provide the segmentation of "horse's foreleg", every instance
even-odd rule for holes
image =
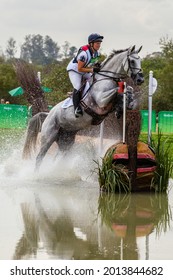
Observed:
[[[50,141],[47,141],[44,139],[41,140],[41,147],[39,152],[36,158],[36,165],[35,170],[37,171],[39,168],[43,159],[45,156],[47,152],[53,143],[56,139],[57,135],[57,133],[54,133],[49,140]]]
[[[41,148],[39,153],[36,158],[36,162],[35,171],[39,171],[38,170],[45,155],[49,148],[50,147],[48,143],[46,144],[42,147]]]

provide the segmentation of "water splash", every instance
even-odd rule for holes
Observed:
[[[7,150],[8,144],[6,149],[5,147],[6,153],[1,153],[1,157],[0,172],[1,180],[17,180],[23,181],[44,180],[61,181],[79,180],[86,181],[91,181],[95,180],[93,173],[95,166],[94,160],[97,160],[99,157],[96,146],[90,141],[85,141],[87,142],[76,143],[72,149],[67,153],[65,155],[61,153],[56,151],[48,153],[44,159],[39,171],[40,172],[34,173],[35,162],[35,158],[28,160],[22,160],[22,143],[18,142],[18,144],[13,146],[10,152]]]

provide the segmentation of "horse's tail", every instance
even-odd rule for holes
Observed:
[[[44,121],[48,114],[49,113],[43,112],[41,112],[32,117],[29,122],[26,134],[26,136],[23,151],[23,159],[27,159],[27,158],[31,157],[32,151],[35,151],[36,147],[38,133],[41,131],[42,125]]]

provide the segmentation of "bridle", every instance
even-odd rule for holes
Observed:
[[[125,60],[124,67],[127,61],[128,63],[128,65],[127,74],[130,70],[131,74],[131,76],[134,80],[139,73],[139,75],[142,74],[142,69],[138,67],[134,67],[132,64],[132,60],[131,62],[130,58],[134,58],[135,60],[140,59],[139,55],[137,58],[132,55],[134,54],[128,54],[127,57],[126,62]],[[133,70],[137,70],[138,71],[134,71],[136,72],[135,74]]]
[[[97,74],[102,76],[105,78],[101,79],[96,79],[95,75],[96,73],[93,74],[93,82],[91,86],[97,82],[101,81],[104,79],[109,79],[113,80],[116,84],[123,79],[124,79],[129,76],[127,75],[130,71],[131,75],[131,78],[135,80],[136,76],[141,74],[142,76],[142,72],[141,68],[135,67],[133,65],[133,60],[131,60],[131,58],[137,60],[135,59],[139,59],[139,57],[133,57],[133,54],[137,53],[135,51],[134,53],[128,54],[123,64],[124,70],[125,70],[126,63],[128,63],[128,66],[125,74],[123,73],[118,73],[108,70],[104,70],[100,69],[100,70]],[[109,114],[107,113],[104,115],[100,115],[95,112],[87,105],[86,106],[85,102],[83,98],[80,102],[86,113],[92,117],[92,124],[100,124],[103,119]],[[114,109],[115,108],[112,108],[112,112]],[[135,69],[135,74],[134,72]]]
[[[116,82],[121,80],[122,79],[126,78],[127,76],[127,75],[119,73],[113,72],[114,71],[105,70],[101,70],[96,74],[98,74],[106,78],[112,79],[112,80],[116,81]],[[109,74],[113,74],[114,75],[118,77],[110,76]],[[106,74],[107,72],[108,74]]]
[[[140,59],[140,57],[137,58],[132,55],[133,54],[128,54],[126,59],[123,65],[124,68],[127,62],[128,63],[128,67],[126,72],[128,73],[130,70],[131,74],[131,76],[134,80],[138,74],[142,73],[142,69],[137,67],[134,67],[132,64],[132,60],[131,62],[130,58],[134,58],[136,61],[136,59]],[[107,78],[109,78],[117,82],[117,81],[121,81],[119,80],[123,79],[127,78],[128,75],[126,74],[118,73],[108,70],[101,70],[96,74],[98,74]],[[110,76],[109,74],[113,74],[115,76]],[[138,70],[136,71],[135,72],[134,74],[134,69],[135,70]]]

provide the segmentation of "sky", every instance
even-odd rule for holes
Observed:
[[[18,49],[24,43],[26,35],[35,35],[39,34],[43,36],[49,35],[61,48],[65,41],[69,42],[71,46],[79,47],[83,45],[87,44],[88,35],[92,33],[98,33],[104,36],[104,40],[102,44],[101,52],[107,55],[113,50],[125,49],[133,45],[137,47],[143,46],[141,53],[142,57],[160,50],[159,41],[162,37],[173,39],[173,0],[84,0],[31,0],[27,1],[21,0],[0,0],[0,50],[4,52],[8,41],[12,37],[16,42]]]

